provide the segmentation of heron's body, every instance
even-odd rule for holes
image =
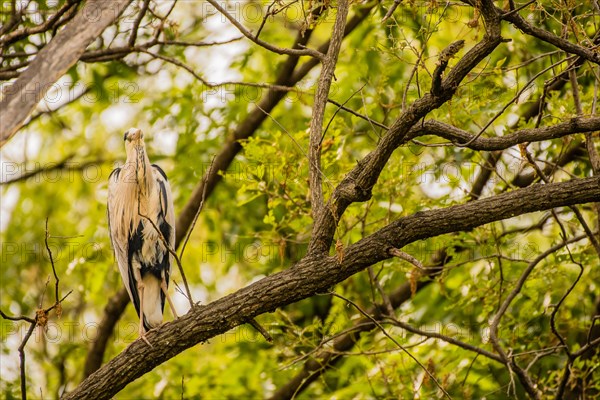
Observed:
[[[143,335],[142,324],[146,331],[161,324],[166,297],[170,302],[167,291],[173,257],[168,251],[162,240],[161,235],[172,249],[175,243],[175,220],[170,187],[165,174],[157,165],[151,165],[146,153],[141,130],[131,128],[125,135],[127,160],[123,167],[115,169],[109,177],[108,196],[108,212],[110,236],[121,275],[125,286],[140,318],[140,335]]]

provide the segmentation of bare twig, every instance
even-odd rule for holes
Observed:
[[[57,275],[54,262],[52,253],[48,243],[48,239],[50,235],[49,233],[48,226],[48,217],[46,218],[45,231],[45,244],[49,257],[51,264],[51,265],[55,280],[55,301],[57,305],[59,302],[59,279]]]
[[[138,215],[145,219],[150,223],[157,233],[163,245],[167,250],[174,258],[176,262],[183,280],[186,291],[187,296],[191,308],[193,308],[194,304],[190,289],[186,278],[184,270],[182,266],[181,261],[175,250],[172,247],[166,240],[162,234],[160,230],[153,221],[149,217],[142,214],[138,211]]]
[[[397,319],[389,317],[385,319],[391,321],[395,325],[412,333],[429,338],[439,339],[467,350],[484,356],[490,359],[503,364],[505,363],[501,357],[493,353],[486,350],[461,341],[449,336],[441,334],[437,332],[429,331],[424,331]]]
[[[29,328],[26,334],[18,348],[18,351],[20,359],[20,374],[21,394],[22,400],[27,400],[26,381],[26,369],[25,365],[26,361],[25,353],[24,349],[29,339],[33,333],[37,324],[35,323],[31,323]]]
[[[278,54],[284,54],[296,56],[311,56],[319,59],[323,59],[324,55],[318,51],[309,48],[299,49],[281,48],[266,42],[254,35],[229,13],[228,13],[226,9],[222,7],[218,1],[214,0],[206,0],[229,20],[240,32],[250,40],[260,46],[268,50]]]
[[[501,110],[496,113],[484,126],[482,129],[467,142],[458,146],[467,147],[476,140],[491,126],[494,121],[498,118],[507,110],[510,105],[519,99],[519,98],[539,76],[543,75],[543,74],[561,64],[567,61],[570,61],[576,59],[576,56],[571,56],[567,58],[559,61],[542,70],[533,76],[513,98],[503,106]],[[575,63],[571,63],[568,68],[572,68]]]
[[[394,0],[392,6],[390,7],[382,20],[382,22],[384,22],[388,20],[393,14],[397,7],[398,7],[402,0]]]
[[[331,99],[326,100],[332,104],[338,107],[338,109],[345,111],[366,121],[376,126],[385,130],[389,130],[389,127],[379,122],[374,120],[369,117],[359,113],[345,106],[346,102],[343,103],[343,104]]]
[[[423,266],[421,262],[419,260],[407,253],[395,248],[391,248],[390,250],[389,248],[389,254],[393,256],[397,257],[408,262],[413,265],[418,269],[422,271],[423,271],[427,270],[427,268]]]
[[[29,328],[22,340],[18,348],[20,363],[20,376],[21,396],[22,400],[27,400],[26,381],[26,363],[25,348],[36,327],[39,326],[43,329],[47,322],[47,314],[55,308],[58,317],[60,317],[62,308],[61,304],[73,291],[69,291],[63,298],[59,299],[59,279],[56,272],[53,256],[48,244],[49,231],[48,230],[48,218],[46,218],[45,243],[47,249],[55,279],[55,302],[48,308],[43,309],[43,299],[46,288],[49,281],[49,277],[42,293],[39,306],[35,313],[35,317],[20,316],[16,317],[10,316],[0,310],[0,314],[4,319],[14,321],[25,321],[29,323]]]
[[[394,310],[388,295],[383,289],[380,282],[378,278],[375,274],[371,265],[367,270],[368,270],[369,277],[372,285],[375,286],[381,297],[387,313],[390,317],[394,317]]]
[[[149,6],[150,0],[144,0],[142,4],[141,8],[134,22],[130,36],[128,42],[129,47],[134,47],[135,43],[138,33],[139,26],[147,11]]]
[[[338,107],[334,113],[329,120],[322,134],[319,142],[319,146],[321,146],[323,141],[330,126],[334,120],[339,111],[343,109],[350,110],[344,106],[359,92],[365,87],[366,83],[365,83],[357,90],[350,95],[344,102],[345,103],[340,104],[331,100],[328,97],[327,102],[334,104],[336,103],[337,107]],[[368,121],[368,117],[364,117],[367,118]]]
[[[560,299],[553,309],[550,320],[550,324],[552,332],[557,339],[559,340],[567,355],[568,359],[565,365],[562,377],[559,384],[555,398],[558,400],[562,399],[571,373],[571,369],[574,358],[570,349],[566,342],[566,340],[558,331],[556,327],[556,316],[560,307],[564,301],[573,290],[583,275],[584,269],[581,263],[575,262],[572,255],[567,246],[567,251],[568,251],[572,262],[579,266],[579,273],[577,277]]]
[[[255,319],[250,319],[249,324],[254,328],[264,337],[267,342],[272,343],[273,339],[266,329],[263,328]]]
[[[0,317],[1,315],[3,319],[14,321],[20,321],[22,320],[31,323],[35,323],[35,319],[25,316],[19,316],[17,317],[11,316],[5,313],[1,310],[0,311]]]
[[[207,186],[206,182],[209,176],[213,173],[213,169],[215,157],[213,157],[206,173],[204,174],[202,186],[203,186],[202,196],[200,204],[189,229],[187,233],[183,242],[179,256],[180,259],[183,258],[184,251],[194,228],[196,224],[200,214],[203,208],[206,197]]]

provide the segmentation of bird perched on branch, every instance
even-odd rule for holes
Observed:
[[[145,147],[143,131],[132,127],[124,135],[127,158],[125,165],[112,171],[109,177],[108,194],[108,216],[110,237],[123,282],[140,319],[139,334],[146,342],[145,332],[162,324],[165,297],[169,303],[174,316],[178,317],[168,292],[168,287],[173,257],[169,250],[173,250],[175,243],[175,220],[171,190],[165,174],[161,168],[150,163]]]

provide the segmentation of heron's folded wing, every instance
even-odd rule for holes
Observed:
[[[154,175],[160,191],[160,205],[165,221],[170,228],[169,236],[165,238],[172,248],[175,244],[175,218],[171,188],[164,171],[157,165],[153,163]]]
[[[129,278],[127,250],[127,238],[121,237],[122,236],[119,232],[119,227],[117,222],[121,217],[117,215],[116,211],[117,209],[115,202],[118,198],[117,193],[119,189],[119,175],[121,171],[121,168],[117,168],[109,175],[107,211],[109,227],[109,233],[115,256],[123,282],[128,291],[131,299],[133,297],[130,289]]]
[[[175,246],[175,218],[172,195],[170,185],[164,172],[158,165],[152,164],[155,179],[159,190],[160,204],[160,210],[158,213],[158,224],[162,234],[173,250]],[[171,267],[174,261],[173,256],[169,253],[169,267],[165,272],[167,283],[168,283],[171,271]]]

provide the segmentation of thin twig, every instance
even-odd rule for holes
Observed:
[[[221,6],[217,0],[207,0],[209,4],[210,4],[214,7],[223,15],[245,36],[250,40],[260,46],[277,54],[284,54],[296,56],[311,56],[321,60],[325,57],[320,51],[307,48],[301,49],[297,49],[281,48],[266,42],[257,37],[256,37],[237,20]]]
[[[324,130],[320,140],[319,142],[319,146],[323,144],[322,143],[330,126],[334,120],[339,111],[343,109],[346,104],[359,92],[366,86],[366,82],[361,88],[352,93],[344,102],[344,103],[337,105],[338,107],[332,116],[329,120]],[[327,102],[334,104],[333,100],[327,99]]]
[[[307,153],[293,136],[283,125],[272,116],[269,112],[265,110],[258,104],[255,104],[257,108],[266,115],[288,136],[300,151],[308,160],[309,158]],[[334,187],[332,183],[322,170],[319,170],[321,175],[326,183],[327,183],[333,191]]]
[[[73,291],[74,290],[71,290],[61,298],[58,302],[43,310],[45,313],[49,313],[51,311],[64,301]]]
[[[55,300],[57,305],[59,302],[59,279],[57,275],[54,262],[52,253],[48,243],[48,239],[50,235],[49,233],[48,226],[48,217],[46,218],[45,229],[45,245],[48,253],[52,268],[55,280]]]
[[[193,308],[194,304],[190,289],[186,278],[185,273],[180,260],[176,252],[175,251],[166,240],[159,229],[154,222],[148,217],[142,214],[138,211],[138,215],[147,220],[153,227],[157,233],[163,244],[167,250],[174,258],[178,266],[187,294],[187,295],[191,308]]]
[[[390,300],[388,295],[383,289],[379,280],[375,275],[372,266],[368,266],[368,272],[371,283],[376,288],[379,293],[381,297],[387,313],[391,317],[393,317],[394,313],[393,307]]]
[[[397,257],[408,262],[413,265],[418,269],[424,271],[425,271],[429,268],[423,266],[423,265],[419,260],[407,253],[395,248],[392,248],[388,250],[388,251],[390,255]],[[438,269],[437,267],[433,269]]]
[[[128,45],[131,47],[135,46],[135,42],[137,37],[139,26],[146,13],[148,9],[150,0],[144,0],[142,4],[142,6],[134,22],[132,29],[131,34],[128,41]]]
[[[254,328],[264,337],[267,342],[272,343],[273,339],[266,329],[265,330],[254,318],[247,322]]]
[[[425,331],[412,326],[411,325],[392,317],[385,318],[390,321],[395,325],[412,333],[429,338],[439,339],[449,343],[484,356],[490,359],[498,362],[504,364],[504,360],[499,356],[491,352],[453,338],[452,337],[431,331]]]
[[[206,197],[207,185],[208,177],[211,176],[214,162],[216,156],[213,156],[208,171],[204,175],[202,185],[203,185],[203,189],[200,204],[192,222],[191,225],[186,234],[179,256],[180,259],[183,258],[184,251],[194,228],[201,212],[203,208],[204,202]]]
[[[386,131],[390,129],[389,127],[379,122],[374,120],[367,116],[359,113],[345,106],[346,103],[343,103],[343,104],[331,99],[326,100],[332,104],[336,106],[340,109],[360,118],[378,127],[386,130]]]
[[[394,1],[391,7],[390,7],[382,20],[382,22],[385,22],[392,16],[396,9],[398,7],[402,0],[394,0]]]
[[[0,317],[1,315],[3,319],[14,321],[19,321],[23,320],[28,322],[31,323],[35,323],[35,319],[25,316],[19,316],[17,317],[11,316],[5,313],[1,310],[0,311]]]
[[[495,315],[490,326],[490,340],[494,349],[500,356],[508,366],[514,368],[519,379],[529,394],[535,398],[539,398],[539,394],[529,375],[523,369],[518,366],[512,357],[509,357],[500,344],[497,334],[500,321],[502,317],[506,312],[509,306],[514,299],[520,292],[526,281],[533,270],[538,264],[551,254],[562,248],[568,244],[576,242],[586,237],[586,235],[580,235],[573,238],[566,240],[566,238],[560,243],[551,247],[542,253],[532,261],[522,273],[516,285],[504,301]]]
[[[20,359],[20,376],[21,392],[21,396],[22,400],[27,400],[26,383],[26,371],[25,367],[26,361],[24,349],[35,328],[37,324],[35,323],[31,323],[29,329],[26,334],[18,348],[18,351]]]
[[[503,14],[501,15],[503,16],[500,17],[505,18],[513,14],[517,13],[521,10],[536,2],[538,0],[530,0],[530,1],[522,5],[517,8],[513,9],[510,11]]]

